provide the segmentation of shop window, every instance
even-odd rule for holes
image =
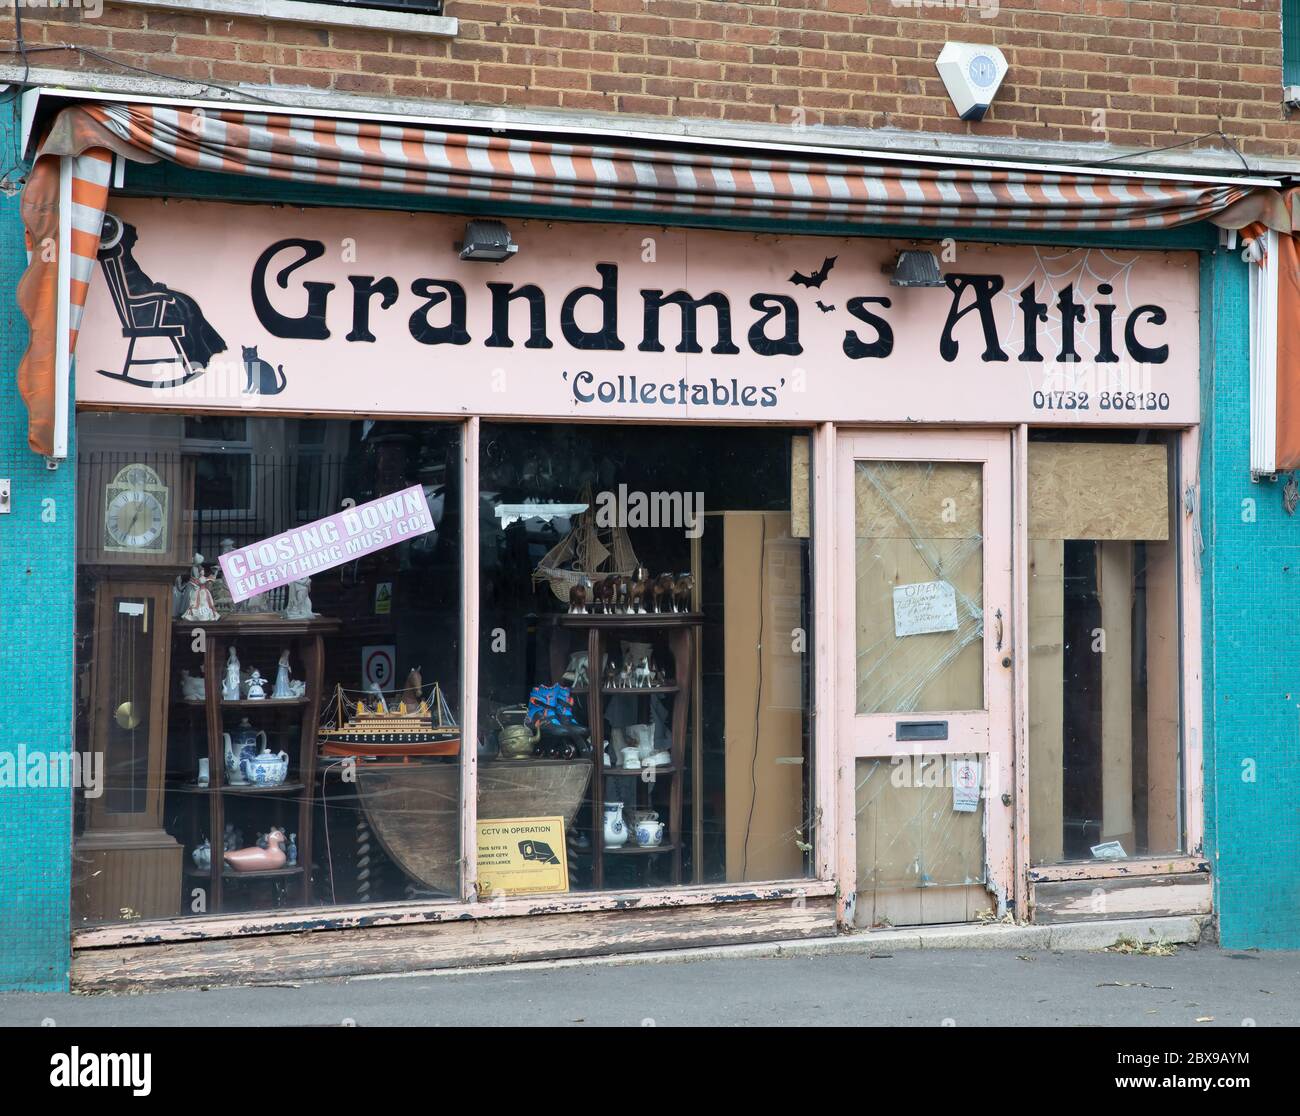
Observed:
[[[1072,432],[1034,432],[1029,447],[1029,754],[1031,858],[1036,864],[1085,859],[1118,859],[1179,852],[1183,847],[1180,693],[1179,557],[1174,509],[1177,489],[1172,439],[1160,434],[1118,432],[1088,437]]]
[[[453,896],[460,893],[460,722],[461,718],[460,427],[452,424],[85,414],[78,421],[77,749],[92,780],[81,778],[73,856],[73,910],[77,924]],[[343,564],[324,563],[305,583],[269,585],[242,602],[220,573],[218,557],[318,523],[326,517],[405,491],[415,504],[384,504],[403,515],[423,499],[419,529],[408,537],[386,531],[381,517]]]
[[[807,436],[783,430],[484,424],[481,447],[480,671],[478,796],[480,894],[527,888],[491,858],[490,846],[534,829],[555,856],[563,890],[624,889],[698,882],[791,879],[809,875],[811,854],[810,643]]]

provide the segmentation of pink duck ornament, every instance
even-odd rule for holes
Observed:
[[[274,870],[284,867],[288,858],[285,849],[285,835],[283,830],[274,826],[267,835],[267,848],[255,846],[224,852],[224,862],[237,872],[250,872]]]

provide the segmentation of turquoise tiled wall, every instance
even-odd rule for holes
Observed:
[[[1249,473],[1249,310],[1246,268],[1237,254],[1221,251],[1202,256],[1203,354],[1202,524],[1206,546],[1203,583],[1206,823],[1207,849],[1214,866],[1221,939],[1229,948],[1300,948],[1300,516],[1287,515],[1282,504],[1282,483],[1252,484]]]
[[[14,288],[26,264],[18,198],[0,195],[0,451],[0,476],[11,479],[13,511],[0,517],[0,753],[16,754],[19,745],[47,752],[71,748],[74,566],[74,467],[70,460],[54,472],[26,447],[26,412],[17,390],[14,371],[26,345],[27,325],[15,303]],[[72,817],[71,788],[27,789],[0,785],[0,989],[65,990],[69,956],[70,849]],[[0,103],[0,160],[9,167],[16,149],[13,103]],[[4,782],[4,758],[0,754],[0,784]]]

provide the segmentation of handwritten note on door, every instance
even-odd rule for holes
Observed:
[[[896,637],[938,632],[955,631],[958,627],[955,589],[950,582],[940,580],[928,582],[899,585],[893,589],[893,602],[895,633]]]

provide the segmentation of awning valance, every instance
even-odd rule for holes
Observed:
[[[94,103],[61,109],[39,149],[22,204],[32,261],[19,287],[19,303],[31,326],[31,343],[19,370],[20,389],[29,409],[29,441],[34,452],[53,454],[59,300],[58,254],[39,247],[59,243],[60,158],[67,160],[62,193],[70,208],[69,267],[64,283],[68,354],[72,352],[95,258],[114,154],[137,162],[169,161],[188,168],[321,185],[483,201],[682,218],[692,216],[925,227],[1071,231],[1163,229],[1207,219],[1235,227],[1257,219],[1275,227],[1290,223],[1275,192],[1251,184],[1169,175],[1139,176],[1130,171],[1050,170],[886,157],[809,157],[784,153],[738,154],[736,149],[648,143],[568,142],[486,131],[201,106]]]

